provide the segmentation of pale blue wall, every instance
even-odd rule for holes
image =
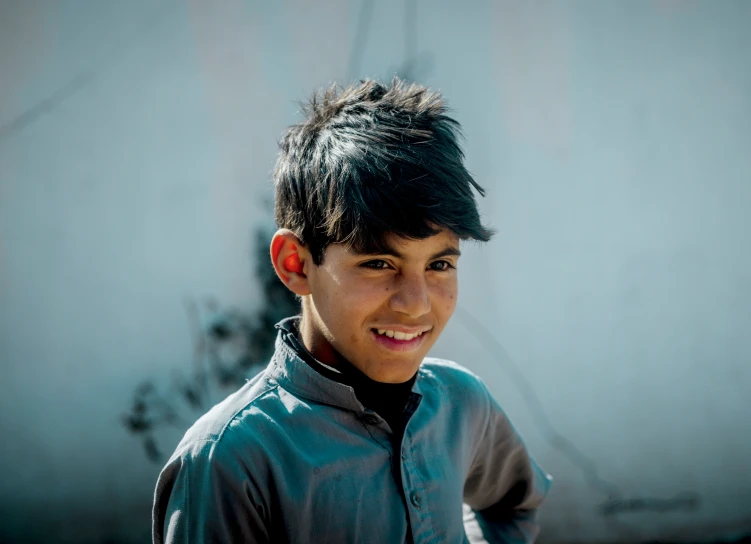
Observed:
[[[269,178],[281,129],[297,119],[295,102],[329,81],[364,75],[387,78],[403,65],[405,49],[417,53],[419,80],[444,91],[466,131],[468,166],[488,192],[481,209],[500,234],[486,247],[468,246],[461,264],[462,308],[433,352],[457,360],[483,375],[556,483],[542,517],[548,542],[631,542],[661,538],[687,542],[751,531],[751,431],[751,336],[751,3],[742,1],[532,2],[417,2],[416,43],[404,45],[404,1],[375,2],[360,60],[352,60],[361,7],[360,2],[169,2],[3,2],[0,11],[0,423],[7,444],[0,451],[0,531],[96,543],[105,537],[142,542],[148,532],[149,505],[158,466],[147,461],[140,443],[119,423],[138,384],[148,378],[167,391],[175,373],[188,370],[194,353],[184,301],[211,297],[253,312],[261,295],[252,282],[252,231],[271,222]],[[599,515],[608,489],[626,500],[684,498],[683,509]],[[479,318],[505,349],[501,356],[491,356],[471,318]],[[164,430],[159,437],[169,450],[180,433]],[[595,464],[600,484],[584,469],[588,458]]]

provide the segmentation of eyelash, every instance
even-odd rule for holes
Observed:
[[[446,266],[444,268],[434,271],[443,272],[447,272],[455,268],[449,261],[441,260],[437,261],[435,261],[429,265],[431,266],[438,263],[445,263]]]
[[[379,260],[374,260],[363,263],[359,266],[366,268],[377,270],[384,270],[388,268],[388,264],[386,261],[378,259]],[[429,266],[434,265],[438,263],[445,263],[445,267],[441,269],[437,269],[431,268],[432,271],[439,272],[447,272],[450,270],[455,268],[449,261],[443,260],[433,261]],[[379,263],[383,263],[387,266],[375,266]]]

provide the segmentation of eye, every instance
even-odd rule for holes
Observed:
[[[389,264],[384,260],[376,259],[377,260],[372,260],[361,264],[360,266],[366,268],[374,269],[376,270],[380,270],[389,268]]]
[[[434,271],[445,272],[451,269],[455,268],[451,263],[445,260],[438,260],[430,263],[429,268]]]

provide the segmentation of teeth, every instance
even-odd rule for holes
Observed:
[[[377,329],[378,335],[384,335],[388,337],[398,339],[396,340],[408,341],[413,339],[421,335],[422,333],[413,334],[409,334],[398,331],[389,330],[381,329]]]

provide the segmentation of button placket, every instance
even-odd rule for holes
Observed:
[[[408,455],[408,451],[410,448],[410,435],[406,428],[402,437],[400,446],[401,458],[403,461],[407,461]]]
[[[410,501],[413,505],[413,506],[419,510],[421,507],[422,502],[422,498],[420,494],[416,491],[412,491],[410,494]]]

